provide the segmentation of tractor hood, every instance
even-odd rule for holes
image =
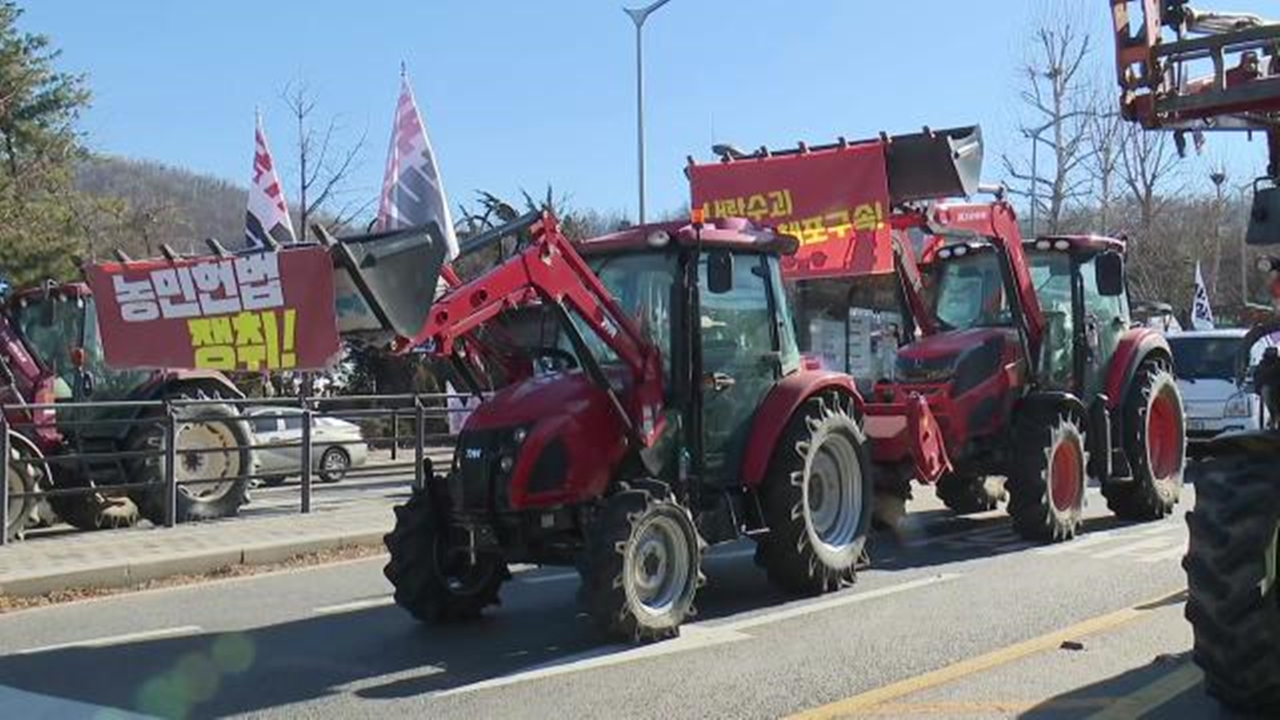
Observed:
[[[1013,340],[1013,330],[1006,328],[990,328],[984,327],[940,333],[920,339],[897,352],[896,374],[900,380],[907,382],[937,382],[948,379],[955,373],[963,355],[971,351],[977,352],[984,351],[999,358],[1005,345]]]
[[[465,430],[486,430],[527,425],[552,416],[582,416],[590,414],[597,407],[608,409],[609,397],[580,370],[538,376],[502,388],[480,405],[468,418]]]

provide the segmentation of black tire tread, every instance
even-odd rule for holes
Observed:
[[[939,479],[935,487],[936,496],[947,508],[960,515],[973,514],[995,510],[999,505],[1000,497],[989,492],[984,477],[980,476],[949,474]]]
[[[384,536],[384,543],[389,553],[389,559],[383,570],[384,575],[393,586],[395,603],[421,622],[440,623],[477,619],[486,607],[500,604],[499,591],[502,584],[509,576],[504,564],[493,569],[484,583],[475,592],[465,595],[454,593],[441,579],[434,552],[434,539],[442,531],[440,519],[431,497],[427,492],[415,491],[407,502],[394,508],[396,521],[393,530]],[[489,558],[487,562],[500,563],[497,559]]]
[[[769,533],[760,540],[756,556],[771,582],[788,593],[799,595],[815,595],[839,589],[855,582],[857,565],[862,553],[862,546],[855,551],[850,562],[845,567],[828,567],[812,547],[803,513],[804,496],[801,484],[792,479],[804,474],[805,456],[800,449],[817,431],[810,429],[810,421],[843,427],[834,429],[847,431],[856,448],[862,472],[864,518],[860,521],[861,533],[855,544],[864,544],[873,508],[875,491],[865,439],[853,419],[854,415],[851,400],[838,392],[810,398],[794,413],[774,450],[769,469],[760,491],[760,497]],[[824,409],[839,409],[839,413],[827,415]]]
[[[1172,383],[1176,392],[1176,384],[1165,363],[1155,358],[1144,360],[1139,368],[1124,404],[1124,448],[1133,476],[1132,480],[1123,482],[1104,482],[1102,492],[1111,511],[1119,518],[1136,521],[1150,521],[1162,519],[1171,514],[1179,499],[1182,482],[1182,470],[1164,481],[1154,478],[1148,462],[1146,450],[1146,417],[1149,400],[1160,384]],[[1185,427],[1183,437],[1185,460]]]
[[[1086,452],[1081,420],[1068,412],[1056,415],[1034,415],[1020,419],[1015,437],[1015,455],[1007,487],[1009,494],[1008,510],[1015,532],[1026,540],[1051,543],[1070,540],[1076,536],[1081,522],[1081,512],[1057,513],[1053,506],[1048,482],[1049,462],[1048,452],[1054,429],[1062,423],[1073,424],[1081,440],[1080,453]]]
[[[1275,713],[1280,710],[1280,598],[1274,585],[1264,597],[1258,588],[1266,570],[1262,558],[1280,520],[1280,484],[1275,477],[1273,458],[1240,456],[1215,458],[1195,464],[1196,505],[1186,516],[1190,535],[1189,550],[1183,561],[1188,583],[1186,615],[1194,631],[1193,659],[1205,672],[1207,692],[1234,709]]]

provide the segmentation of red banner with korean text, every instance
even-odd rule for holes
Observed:
[[[783,273],[790,278],[821,277],[893,272],[893,265],[888,223],[889,193],[884,147],[879,142],[695,165],[688,168],[693,206],[703,208],[705,218],[744,217],[796,237],[801,245],[793,258],[783,258]]]
[[[340,347],[335,313],[332,262],[324,247],[309,247],[217,257],[163,259],[97,264],[87,267],[89,284],[94,296],[107,365],[122,368],[207,369],[225,371],[316,370],[332,366]]]

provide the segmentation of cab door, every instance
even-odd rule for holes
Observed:
[[[1129,313],[1125,294],[1109,296],[1101,294],[1097,280],[1099,256],[1095,254],[1079,264],[1079,275],[1082,292],[1082,301],[1085,355],[1082,397],[1091,398],[1104,389],[1107,371],[1122,336],[1129,326]]]
[[[712,293],[708,287],[706,258],[699,263],[700,306],[699,331],[702,358],[703,442],[707,477],[726,483],[734,479],[755,412],[780,375],[793,365],[798,366],[798,354],[790,325],[782,321],[786,313],[782,295],[776,265],[770,257],[756,253],[733,253],[732,286],[727,292]]]

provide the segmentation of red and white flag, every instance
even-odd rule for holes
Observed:
[[[423,224],[434,221],[438,224],[447,245],[449,260],[458,255],[458,245],[443,185],[429,140],[406,74],[402,71],[401,90],[396,110],[375,229],[382,231]]]
[[[245,239],[248,248],[261,248],[266,246],[268,236],[281,245],[294,243],[296,238],[282,188],[266,140],[260,114],[256,120],[253,172],[247,205]]]

